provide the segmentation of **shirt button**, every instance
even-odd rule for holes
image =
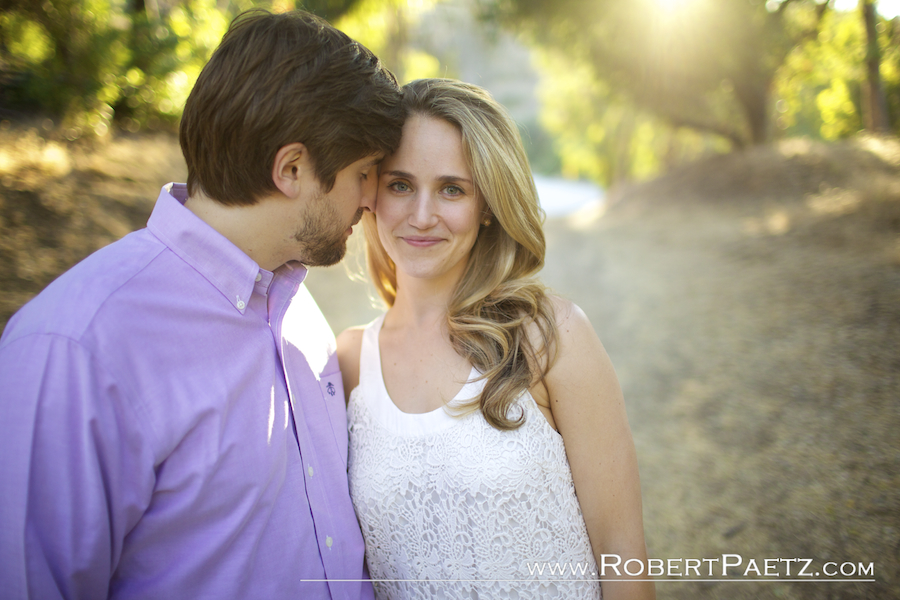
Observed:
[[[243,310],[244,309],[246,305],[244,301],[242,300],[238,300],[236,304],[236,306],[239,310]]]
[[[256,278],[255,276],[255,281],[257,282],[261,281],[262,277],[261,273],[257,273]]]
[[[312,477],[314,473],[313,467],[311,466],[309,466],[308,469],[308,473],[310,477]]]
[[[331,548],[333,544],[333,540],[330,536],[326,536],[326,546],[329,548]]]

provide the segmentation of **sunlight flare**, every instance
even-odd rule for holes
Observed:
[[[656,3],[663,12],[672,13],[682,9],[693,0],[655,0]]]

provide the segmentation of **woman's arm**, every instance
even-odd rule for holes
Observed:
[[[612,363],[584,312],[570,302],[553,297],[558,334],[556,359],[544,379],[554,422],[563,438],[575,486],[598,567],[602,564],[601,555],[618,555],[623,565],[628,559],[640,559],[644,567],[644,573],[635,579],[646,579],[647,555],[643,531],[641,495],[636,452],[627,419],[623,397]],[[654,583],[648,582],[602,581],[604,600],[655,598]],[[623,570],[620,577],[608,568],[604,579],[627,579]]]
[[[359,384],[360,356],[364,327],[353,327],[345,330],[336,337],[337,347],[336,351],[342,375],[343,387],[345,394],[345,402],[349,402],[349,398],[352,391]]]

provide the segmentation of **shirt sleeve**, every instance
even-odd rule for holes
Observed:
[[[124,539],[140,518],[149,503],[154,484],[153,458],[134,405],[128,401],[127,391],[90,352],[70,338],[38,333],[9,342],[0,347],[0,557],[0,574],[5,598],[105,598],[121,553]]]

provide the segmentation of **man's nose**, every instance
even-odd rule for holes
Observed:
[[[362,197],[360,203],[360,208],[373,212],[375,212],[377,187],[377,178],[374,174],[370,174],[363,183]]]

